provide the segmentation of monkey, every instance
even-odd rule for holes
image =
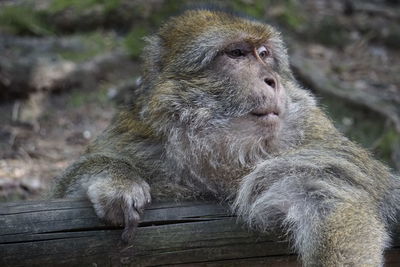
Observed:
[[[263,232],[280,227],[286,230],[297,253],[304,266],[384,266],[384,249],[389,246],[390,224],[395,220],[399,204],[399,179],[383,164],[373,158],[370,153],[342,135],[319,106],[313,94],[298,83],[291,70],[286,47],[279,32],[272,26],[252,19],[217,10],[196,9],[187,11],[166,21],[156,33],[146,38],[146,45],[143,50],[143,80],[135,95],[135,101],[116,115],[109,127],[88,146],[84,154],[58,177],[53,193],[53,197],[87,197],[91,202],[97,215],[110,223],[124,225],[123,240],[131,240],[144,209],[150,202],[168,199],[217,199],[229,204],[235,214],[251,228]]]

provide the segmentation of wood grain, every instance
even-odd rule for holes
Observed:
[[[166,266],[296,266],[300,266],[288,243],[280,233],[261,234],[247,229],[238,222],[236,218],[229,214],[227,207],[210,202],[162,203],[154,204],[147,209],[136,233],[135,239],[131,245],[124,243],[120,239],[122,228],[105,224],[96,217],[90,203],[84,200],[54,200],[50,201],[39,201],[6,203],[0,204],[0,266]],[[387,266],[400,266],[399,243],[396,239],[395,247],[387,253]]]

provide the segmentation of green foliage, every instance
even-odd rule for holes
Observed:
[[[306,21],[304,14],[301,13],[301,10],[298,2],[293,0],[287,0],[283,1],[285,5],[284,4],[283,12],[278,15],[277,18],[278,22],[279,22],[287,27],[296,31],[300,30]]]
[[[143,38],[151,33],[151,29],[157,29],[166,19],[172,15],[177,13],[182,7],[182,1],[174,1],[167,1],[161,6],[157,9],[153,9],[150,14],[146,15],[146,6],[149,3],[144,3],[137,6],[136,10],[137,14],[135,16],[143,19],[142,21],[138,21],[134,23],[134,27],[130,31],[125,37],[124,43],[125,47],[128,52],[134,59],[138,59],[140,55],[145,44]]]
[[[79,107],[83,105],[86,101],[87,100],[86,95],[79,91],[75,90],[72,90],[68,97],[69,98],[67,104],[71,107]]]
[[[50,11],[53,12],[57,12],[61,11],[65,9],[72,8],[78,11],[83,11],[88,8],[90,8],[96,6],[101,6],[105,9],[103,10],[107,12],[114,10],[120,5],[121,1],[122,0],[53,0],[50,7]]]
[[[275,15],[273,19],[277,21],[284,26],[288,27],[290,29],[298,30],[302,27],[305,22],[305,18],[301,11],[298,1],[292,0],[276,1],[278,0],[246,0],[236,0],[231,3],[231,7],[236,11],[240,13],[248,14],[252,17],[259,19],[265,19],[266,14],[266,10],[272,6],[276,8],[279,7],[279,12]]]
[[[232,2],[232,8],[236,11],[247,14],[255,18],[261,19],[264,18],[265,12],[265,8],[269,5],[270,1],[260,0],[245,1],[241,0],[236,0]]]
[[[148,31],[146,28],[142,27],[135,27],[129,32],[125,38],[124,42],[125,48],[126,48],[128,52],[132,57],[137,59],[141,53],[145,43],[143,39],[147,34],[148,36]]]
[[[25,5],[15,6],[9,5],[11,6],[4,6],[0,11],[0,29],[11,34],[20,35],[33,35],[40,36],[49,35],[53,33],[53,31],[49,25],[45,23],[44,18],[42,13],[34,11],[31,6]]]
[[[324,95],[320,102],[326,107],[326,111],[333,120],[337,128],[352,140],[361,144],[365,147],[371,147],[375,142],[383,134],[384,128],[384,119],[377,113],[358,105],[344,101],[343,100],[331,95]]]
[[[349,41],[349,34],[345,28],[337,22],[337,20],[333,17],[326,17],[317,25],[310,25],[310,31],[309,38],[317,41],[324,45],[329,46],[344,47]]]
[[[76,62],[82,62],[90,59],[97,55],[105,52],[110,51],[119,46],[119,44],[116,40],[115,36],[112,34],[107,34],[100,31],[94,31],[96,32],[91,32],[87,34],[83,34],[78,37],[82,40],[84,45],[82,50],[74,51],[62,49],[58,53],[63,59],[70,60]]]
[[[397,49],[399,48],[400,40],[400,27],[397,25],[393,26],[392,24],[391,26],[389,26],[388,34],[389,35],[380,37],[383,41],[384,45],[386,45],[389,47]]]
[[[393,151],[396,146],[400,146],[400,134],[393,128],[395,127],[389,127],[381,137],[376,148],[374,149],[377,155],[387,163],[391,163],[392,159],[392,155]]]
[[[392,155],[396,146],[400,146],[400,136],[393,126],[387,126],[385,118],[381,115],[362,106],[344,101],[331,95],[322,95],[321,101],[320,101],[329,115],[334,121],[335,126],[346,136],[350,139],[373,151],[379,159],[394,167],[394,163],[392,161]]]
[[[97,88],[99,89],[88,91],[90,90],[72,90],[70,94],[68,96],[67,104],[69,107],[76,108],[86,105],[88,103],[96,103],[96,104],[101,106],[106,104],[109,100],[107,94],[107,89],[108,88],[104,87]]]
[[[181,10],[182,6],[182,1],[178,1],[174,0],[172,1],[166,1],[166,3],[162,5],[160,9],[153,12],[149,18],[150,26],[158,28],[166,19],[172,15],[176,14],[177,12]]]

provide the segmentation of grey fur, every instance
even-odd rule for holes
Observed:
[[[388,224],[395,219],[400,203],[399,178],[390,173],[387,168],[340,134],[317,106],[315,98],[295,81],[289,67],[287,53],[279,34],[270,26],[233,17],[223,13],[200,10],[187,12],[169,22],[155,35],[146,39],[148,44],[144,50],[144,76],[142,86],[137,92],[138,99],[134,106],[118,115],[110,126],[87,150],[85,154],[59,177],[54,193],[55,197],[73,197],[86,195],[92,202],[98,215],[114,223],[125,224],[124,239],[130,239],[141,212],[151,198],[158,200],[169,198],[179,199],[212,197],[230,203],[234,212],[251,227],[264,231],[272,231],[276,226],[285,228],[305,266],[379,266],[383,264],[383,250],[389,243]],[[253,65],[237,64],[221,55],[227,45],[248,38],[256,42],[266,37],[273,56],[266,63],[268,70],[255,68],[252,72]],[[277,126],[260,126],[248,113],[271,103],[278,105],[282,123]],[[280,91],[266,93],[258,88],[263,83],[259,78],[272,73],[278,77]],[[197,29],[199,22],[204,24],[197,35],[182,29]],[[255,32],[260,32],[266,36],[253,36]]]

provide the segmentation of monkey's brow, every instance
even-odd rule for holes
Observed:
[[[234,42],[229,44],[225,47],[225,51],[226,50],[230,51],[228,50],[240,49],[247,52],[251,52],[254,46],[249,42],[247,41],[240,41],[238,42]]]

